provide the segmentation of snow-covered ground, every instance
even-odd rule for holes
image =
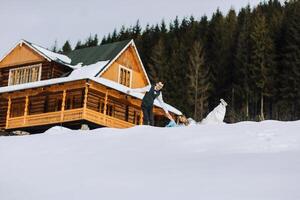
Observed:
[[[182,128],[154,128],[143,126],[120,130],[107,128],[88,131],[73,131],[59,127],[53,128],[43,134],[24,136],[0,137],[0,200],[85,200],[90,199],[121,200],[200,200],[300,200],[300,121],[290,122],[265,121],[260,123],[250,122],[245,122],[234,124],[210,125],[200,125]]]

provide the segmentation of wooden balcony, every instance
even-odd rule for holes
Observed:
[[[126,128],[133,127],[135,124],[130,123],[111,116],[106,115],[102,113],[86,108],[80,108],[78,109],[66,110],[62,111],[31,115],[26,115],[19,117],[8,118],[7,120],[6,129],[13,129],[29,127],[46,125],[51,124],[57,124],[67,122],[82,120],[86,120],[102,126],[117,128]]]
[[[140,102],[132,100],[130,101],[125,98],[124,95],[100,85],[94,85],[91,83],[80,83],[77,84],[57,86],[44,89],[33,92],[24,91],[23,93],[17,94],[13,94],[8,96],[6,123],[5,129],[17,129],[60,124],[70,122],[77,122],[84,120],[96,124],[100,126],[116,128],[127,128],[135,126],[135,124],[143,124],[142,112],[136,108]],[[127,108],[129,113],[129,107],[131,107],[131,114],[125,114],[126,110],[122,111],[113,109],[115,105],[122,105]],[[58,110],[56,111],[45,112],[48,110]],[[61,87],[59,91],[56,87]],[[45,104],[47,102],[51,102],[51,104]],[[46,100],[45,95],[47,95],[47,101]]]

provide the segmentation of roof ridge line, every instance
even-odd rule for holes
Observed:
[[[94,48],[102,46],[109,45],[113,44],[127,41],[129,42],[134,39],[127,39],[125,40],[117,41],[109,43],[96,45],[96,46],[85,47],[77,49],[72,50],[71,52],[79,50],[89,49],[90,48]]]

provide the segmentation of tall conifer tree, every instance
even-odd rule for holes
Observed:
[[[260,101],[260,114],[259,116],[261,120],[265,120],[264,107],[264,97],[273,95],[273,80],[275,79],[274,75],[276,69],[274,63],[274,45],[269,32],[267,24],[266,19],[262,14],[260,10],[258,9],[255,14],[253,28],[250,35],[251,41],[251,65],[250,72],[251,78],[253,82],[255,93]]]
[[[71,51],[72,51],[71,45],[70,44],[68,39],[63,46],[62,49],[62,53],[66,54],[67,53]]]

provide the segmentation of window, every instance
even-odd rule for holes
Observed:
[[[119,83],[128,87],[131,87],[131,74],[132,70],[129,69],[122,66],[120,66],[119,73]]]
[[[19,84],[32,82],[39,81],[41,78],[41,64],[35,64],[37,65],[32,65],[24,67],[19,68],[11,69],[9,73],[9,78],[8,85],[15,85]]]

